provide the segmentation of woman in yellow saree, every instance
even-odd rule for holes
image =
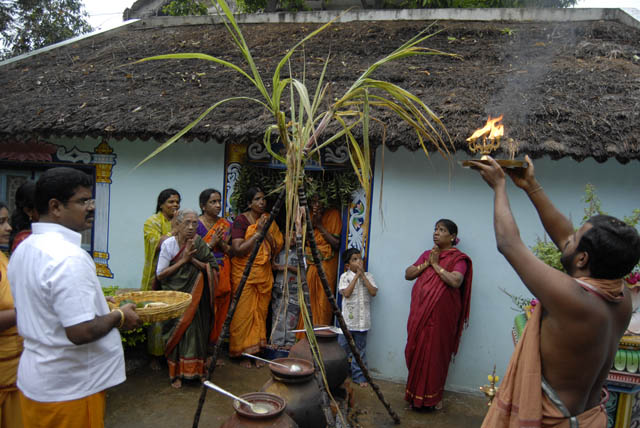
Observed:
[[[158,261],[158,257],[162,243],[171,236],[172,230],[172,220],[175,214],[180,209],[180,194],[171,187],[162,191],[157,198],[156,213],[148,218],[145,222],[143,227],[144,237],[144,266],[142,275],[141,286],[141,291],[147,291],[152,289],[156,280],[156,268]],[[162,323],[153,323],[147,330],[147,351],[152,356],[151,363],[152,370],[160,370],[160,359],[164,354],[164,344],[162,338]]]
[[[254,262],[251,271],[238,302],[230,328],[230,347],[229,352],[231,357],[238,357],[244,352],[251,354],[259,353],[266,344],[266,321],[273,283],[272,259],[278,254],[283,244],[283,237],[277,225],[274,221],[268,230]],[[231,233],[233,257],[231,263],[232,268],[231,275],[232,289],[234,293],[241,280],[251,252],[255,246],[258,234],[262,232],[267,221],[265,193],[253,186],[247,192],[248,210],[237,216],[233,224]],[[246,359],[241,362],[244,367],[251,367],[251,360]],[[264,364],[256,361],[256,366],[260,367]]]
[[[18,334],[16,323],[16,313],[7,275],[8,260],[4,254],[0,251],[0,427],[12,427],[19,428],[23,426],[19,394],[16,384],[18,364],[23,348],[23,339]],[[12,229],[9,224],[8,211],[4,204],[0,202],[0,242],[8,243],[9,235]]]

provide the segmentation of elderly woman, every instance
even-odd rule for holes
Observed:
[[[0,252],[0,426],[14,427],[18,428],[23,426],[22,421],[19,394],[16,384],[18,364],[23,348],[23,339],[18,334],[16,324],[16,313],[9,283],[7,277],[7,269],[8,261],[4,253]],[[10,232],[13,230],[9,224],[9,214],[6,205],[0,201],[0,243],[8,244]]]
[[[231,299],[231,246],[230,242],[231,236],[231,223],[226,219],[220,216],[222,206],[221,193],[214,189],[206,189],[198,196],[201,210],[197,229],[197,233],[212,249],[220,270],[218,282],[215,292],[215,324],[209,342],[216,342],[220,334],[227,315]]]
[[[180,319],[167,322],[164,327],[165,353],[168,362],[171,385],[175,388],[181,388],[183,379],[205,379],[207,351],[210,335],[213,328],[213,312],[214,280],[213,269],[219,269],[215,258],[209,247],[196,233],[198,218],[196,211],[178,211],[175,219],[176,235],[167,239],[162,243],[156,271],[161,290],[179,291],[192,294],[192,302]]]
[[[229,352],[231,357],[239,357],[242,353],[257,354],[266,344],[266,321],[273,283],[272,259],[278,254],[283,244],[283,237],[277,225],[274,221],[268,230],[264,230],[267,220],[265,194],[259,188],[253,187],[246,192],[247,210],[236,217],[231,231],[233,257],[231,262],[232,268],[231,277],[233,293],[236,290],[241,280],[250,255],[256,244],[259,234],[266,233],[265,238],[259,249],[250,273],[238,302],[230,328],[230,345]],[[251,360],[246,359],[241,362],[244,367],[251,368]],[[256,366],[260,368],[263,364],[256,360]]]
[[[418,278],[412,289],[410,312],[407,327],[408,337],[405,353],[408,375],[405,398],[413,408],[431,407],[437,410],[442,408],[442,397],[450,360],[457,352],[463,328],[468,321],[472,280],[472,263],[469,257],[454,247],[458,241],[456,224],[450,220],[442,219],[436,223],[433,235],[434,247],[421,255],[416,262],[406,269],[405,279],[412,280]]]

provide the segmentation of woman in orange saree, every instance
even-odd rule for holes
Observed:
[[[318,196],[313,196],[310,201],[310,207],[312,223],[312,228],[316,243],[320,252],[322,266],[334,296],[337,279],[338,261],[338,251],[340,247],[340,242],[342,227],[342,221],[340,213],[337,209],[324,210]],[[309,289],[309,295],[311,304],[313,325],[332,325],[333,310],[323,288],[317,268],[311,253],[311,249],[307,247],[305,256],[308,266],[306,275]],[[304,328],[301,317],[297,328]]]
[[[215,189],[206,189],[199,195],[199,201],[202,212],[199,218],[197,233],[212,250],[219,268],[219,278],[215,293],[215,313],[214,326],[209,339],[211,344],[217,342],[227,315],[231,299],[231,222],[219,216],[221,209],[221,193]]]
[[[278,254],[283,244],[283,237],[276,223],[273,222],[265,235],[265,239],[260,247],[236,307],[230,328],[230,341],[229,352],[231,357],[239,357],[243,352],[251,354],[259,353],[266,344],[266,321],[273,283],[272,259]],[[232,226],[231,236],[233,253],[231,275],[232,289],[234,293],[240,283],[251,252],[255,246],[258,234],[263,232],[267,220],[265,195],[259,188],[253,187],[247,190],[248,210],[237,216]],[[244,367],[251,367],[251,360],[246,359],[241,362]],[[256,367],[262,367],[263,363],[256,360]]]
[[[417,278],[412,290],[410,312],[407,325],[408,340],[405,350],[405,356],[408,372],[405,399],[414,408],[430,407],[438,410],[442,408],[442,397],[451,358],[457,353],[463,328],[468,323],[473,270],[471,259],[465,254],[453,246],[457,243],[457,226],[451,220],[441,219],[436,224],[433,236],[434,247],[421,255],[416,262],[406,269],[405,279],[410,280]]]

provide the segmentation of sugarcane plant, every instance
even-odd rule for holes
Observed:
[[[308,89],[304,73],[301,79],[294,78],[291,69],[287,78],[282,75],[292,56],[306,42],[320,33],[340,18],[342,14],[313,31],[288,50],[276,67],[271,78],[271,89],[267,88],[240,29],[225,0],[218,0],[214,3],[225,25],[246,63],[245,68],[220,58],[200,53],[184,53],[153,56],[138,61],[199,59],[212,62],[231,69],[243,76],[259,91],[261,97],[237,96],[219,100],[207,108],[194,120],[145,158],[138,166],[149,160],[181,138],[215,109],[228,102],[247,101],[259,104],[269,112],[273,121],[266,126],[263,143],[270,155],[287,167],[281,186],[276,190],[280,194],[269,223],[284,202],[286,208],[285,239],[287,254],[295,228],[295,214],[307,204],[302,189],[304,185],[305,165],[327,146],[345,141],[349,149],[351,166],[361,186],[365,189],[367,201],[370,201],[371,159],[370,127],[373,120],[384,128],[386,124],[377,115],[383,111],[390,111],[400,120],[409,125],[427,157],[432,152],[438,152],[447,159],[453,149],[450,137],[440,119],[414,94],[390,82],[373,78],[372,74],[380,67],[395,60],[418,55],[453,55],[418,45],[437,33],[429,26],[387,56],[377,61],[364,71],[344,93],[332,102],[327,99],[330,85],[324,81],[330,57],[326,59],[312,95]],[[208,377],[213,373],[219,347],[228,330],[236,304],[264,236],[260,236],[250,256],[242,279],[235,293],[209,368]],[[357,361],[362,362],[345,324],[318,259],[319,273],[324,280],[323,285]],[[300,293],[301,314],[314,358],[319,356],[310,314]],[[374,383],[369,382],[395,421],[400,422]],[[204,387],[193,426],[197,426],[206,389]],[[274,151],[275,143],[284,145],[284,155]],[[289,91],[289,103],[284,108],[283,97]],[[315,241],[311,242],[315,259],[318,253]],[[361,141],[356,138],[356,130],[361,130]]]

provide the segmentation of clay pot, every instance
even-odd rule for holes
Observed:
[[[324,363],[327,379],[329,386],[332,391],[341,385],[347,377],[349,373],[349,367],[346,353],[337,341],[338,334],[328,330],[319,330],[315,332],[321,356]],[[295,344],[291,349],[289,353],[289,358],[301,358],[312,362],[312,356],[308,340],[306,337]]]
[[[327,426],[321,405],[321,394],[314,377],[314,368],[312,363],[304,359],[290,358],[280,358],[272,361],[290,366],[295,363],[302,369],[294,372],[278,366],[270,364],[272,378],[262,386],[261,391],[268,392],[282,397],[287,403],[285,411],[299,426],[309,428],[322,428]]]
[[[247,406],[237,401],[234,402],[235,413],[220,426],[220,428],[257,428],[261,427],[282,428],[298,428],[298,426],[284,411],[287,402],[282,398],[273,394],[262,392],[254,392],[241,395],[240,397],[250,402],[264,407],[269,410],[265,413],[255,413]]]

